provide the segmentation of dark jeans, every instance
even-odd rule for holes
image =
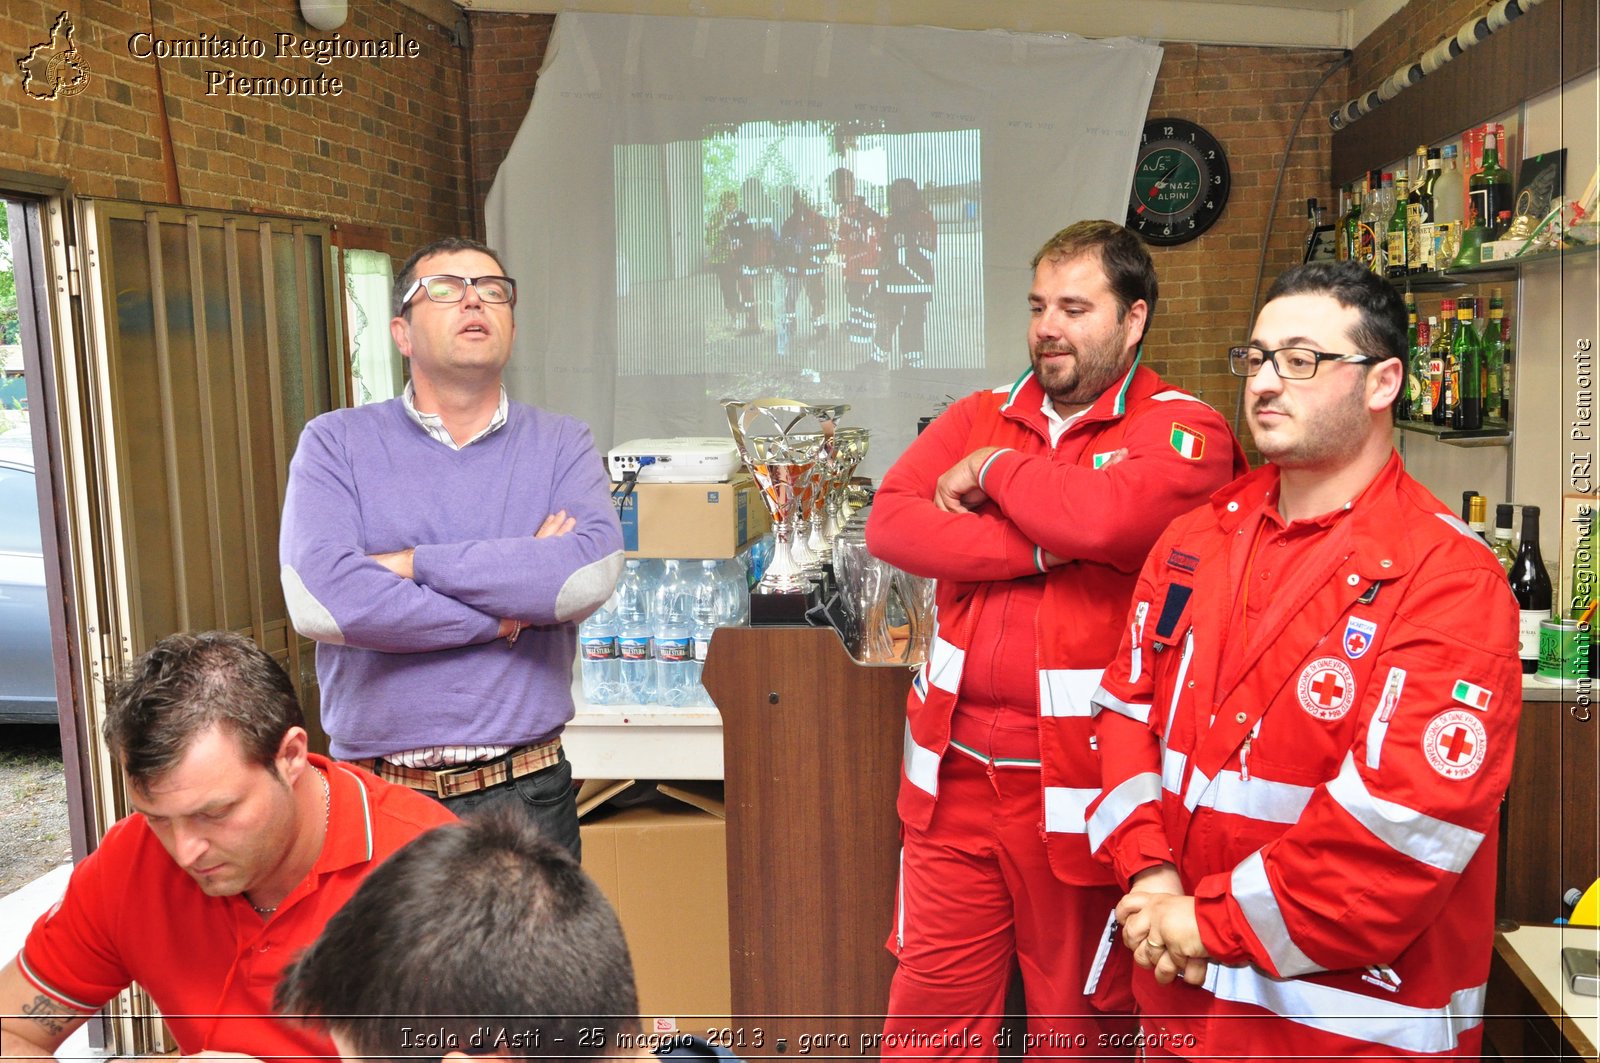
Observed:
[[[522,808],[547,838],[566,847],[576,859],[581,859],[581,845],[577,815],[576,794],[572,784],[572,770],[563,749],[559,762],[541,770],[477,792],[445,799],[441,802],[457,816],[468,818],[487,809],[503,807]]]

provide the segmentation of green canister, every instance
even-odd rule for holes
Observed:
[[[1547,619],[1540,622],[1537,676],[1549,679],[1576,679],[1588,677],[1589,672],[1590,634],[1588,623],[1573,619]]]

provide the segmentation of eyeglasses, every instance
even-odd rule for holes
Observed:
[[[1339,362],[1364,365],[1376,364],[1387,359],[1374,356],[1357,354],[1334,354],[1294,347],[1271,350],[1263,350],[1250,346],[1239,346],[1228,349],[1229,369],[1233,375],[1247,378],[1255,376],[1265,364],[1271,363],[1281,379],[1310,379],[1315,375],[1319,365],[1324,362]]]
[[[407,290],[401,301],[402,309],[408,307],[412,298],[420,289],[430,301],[441,303],[456,303],[462,301],[469,286],[475,289],[480,300],[493,304],[514,304],[516,297],[516,283],[512,278],[501,276],[483,276],[472,278],[449,275],[430,275],[417,278]]]

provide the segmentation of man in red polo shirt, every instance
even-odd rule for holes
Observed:
[[[251,641],[228,632],[170,635],[138,659],[109,693],[105,736],[123,765],[134,814],[116,824],[72,874],[64,898],[35,923],[20,953],[0,973],[0,1054],[9,1059],[50,1056],[89,1015],[135,981],[154,998],[184,1055],[223,1050],[271,1060],[333,1053],[329,1039],[271,1017],[272,995],[284,967],[311,941],[372,868],[410,839],[455,817],[428,797],[309,752],[300,706],[284,671]]]

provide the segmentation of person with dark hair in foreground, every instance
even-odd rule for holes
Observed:
[[[275,997],[282,1015],[327,1029],[343,1059],[409,1060],[419,1056],[452,1062],[489,1054],[539,1058],[642,1057],[661,1039],[641,1037],[632,963],[617,916],[599,889],[567,852],[510,810],[496,809],[421,836],[376,870],[285,975]],[[670,1038],[658,1055],[733,1058],[697,1039],[683,1035]]]
[[[0,971],[0,1046],[6,1059],[47,1057],[98,1008],[135,981],[153,997],[184,1055],[221,1050],[274,1060],[324,1054],[332,1047],[326,1038],[271,1017],[271,990],[286,962],[315,935],[373,867],[411,838],[454,817],[436,802],[309,752],[300,707],[283,669],[250,640],[228,632],[169,635],[136,660],[108,693],[105,738],[124,768],[133,814],[109,829],[98,848],[73,870],[64,898],[36,922],[18,956]]]
[[[1297,266],[1272,285],[1248,342],[1228,351],[1230,369],[1245,379],[1249,427],[1265,464],[1172,523],[1148,555],[1118,651],[1093,698],[1105,791],[1089,810],[1089,843],[1129,890],[1117,907],[1124,941],[1145,973],[1134,978],[1148,1054],[1200,1059],[1478,1057],[1493,937],[1499,807],[1510,776],[1521,701],[1517,606],[1488,545],[1407,474],[1393,446],[1393,403],[1405,381],[1405,313],[1393,287],[1352,262]]]

